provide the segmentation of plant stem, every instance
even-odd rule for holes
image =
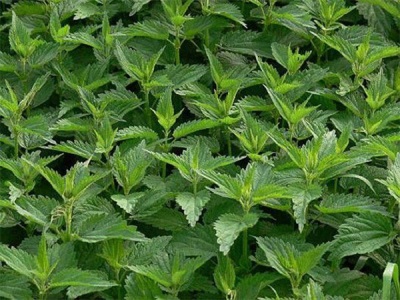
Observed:
[[[104,153],[104,155],[106,159],[106,167],[110,170],[112,170],[112,166],[110,160],[110,154],[108,153]],[[116,191],[114,180],[114,178],[112,174],[112,172],[110,173],[111,177],[111,182],[110,182],[112,190],[115,191]]]
[[[150,104],[149,93],[148,89],[145,88],[144,91],[145,108],[145,112],[146,122],[149,127],[152,128],[152,122],[151,115]]]
[[[197,177],[193,182],[193,194],[196,195],[197,193],[197,186],[198,182]]]
[[[243,232],[243,246],[242,244],[243,249],[243,253],[242,254],[244,259],[247,259],[248,257],[248,229],[246,228]]]
[[[40,291],[39,294],[39,300],[46,300],[47,298],[47,292],[45,291]]]
[[[19,137],[18,130],[16,129],[12,130],[15,132],[13,132],[14,138],[14,155],[15,159],[18,159],[19,154],[19,150],[18,135]]]
[[[66,209],[65,214],[66,230],[67,238],[66,242],[71,241],[72,239],[72,216],[73,204],[71,203],[66,204],[68,205]]]
[[[176,27],[175,30],[175,40],[174,44],[175,48],[175,61],[176,65],[180,64],[180,52],[181,42],[179,36],[179,31],[180,31],[179,27]]]
[[[339,182],[338,178],[335,178],[334,183],[334,193],[337,193],[338,187],[338,180]]]
[[[39,300],[45,300],[46,299],[45,294],[40,293],[39,296]]]
[[[205,33],[204,42],[206,47],[209,48],[210,43],[210,39],[209,30],[207,29]]]
[[[165,142],[163,146],[163,152],[168,153],[170,148],[168,141],[169,136],[170,132],[169,130],[164,130],[164,134]],[[166,175],[166,169],[167,165],[166,162],[162,162],[162,177],[165,181]]]
[[[251,268],[251,263],[248,256],[249,256],[248,234],[248,229],[246,228],[242,233],[242,254],[240,260],[240,265],[247,273]]]
[[[227,139],[228,155],[231,156],[232,154],[232,148],[231,137],[229,129],[227,132],[226,140]]]
[[[114,269],[116,275],[115,276],[116,280],[118,284],[117,289],[118,300],[122,300],[123,299],[122,290],[122,279],[120,275],[120,270],[115,269],[115,271]]]

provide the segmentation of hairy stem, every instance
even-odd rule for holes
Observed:
[[[72,218],[73,204],[68,202],[66,210],[64,215],[66,224],[66,242],[71,241],[72,239]]]
[[[145,88],[144,91],[145,109],[145,116],[147,125],[151,128],[152,128],[152,122],[150,106],[149,92],[148,89]]]
[[[198,180],[197,179],[193,181],[193,194],[196,195],[197,194],[197,190]]]
[[[247,259],[248,257],[248,229],[246,228],[243,232],[243,243],[242,248],[243,252],[242,255],[244,259]]]
[[[19,135],[18,130],[14,128],[13,132],[14,138],[14,155],[15,159],[18,159],[19,153],[19,146],[18,139]]]
[[[204,42],[206,47],[209,48],[210,46],[210,36],[208,28],[205,32]]]
[[[175,51],[175,61],[176,65],[180,64],[180,52],[181,42],[179,36],[179,31],[180,31],[179,27],[176,27],[175,30],[175,39],[174,43]]]

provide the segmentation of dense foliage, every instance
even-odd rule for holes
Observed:
[[[396,0],[156,0],[62,0],[20,1],[0,0],[0,298],[23,300],[28,299],[316,299],[400,299],[399,277],[400,181],[400,2]]]

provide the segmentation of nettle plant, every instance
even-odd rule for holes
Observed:
[[[73,0],[18,1],[0,0],[0,298],[11,299],[313,299],[400,299],[399,265],[400,195],[400,56],[400,3],[396,0],[298,0],[294,1],[272,0]]]

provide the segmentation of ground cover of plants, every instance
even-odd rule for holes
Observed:
[[[400,2],[396,0],[236,0],[64,0],[20,1],[0,0],[0,299],[238,299],[337,299],[400,299],[399,273],[400,131]]]

